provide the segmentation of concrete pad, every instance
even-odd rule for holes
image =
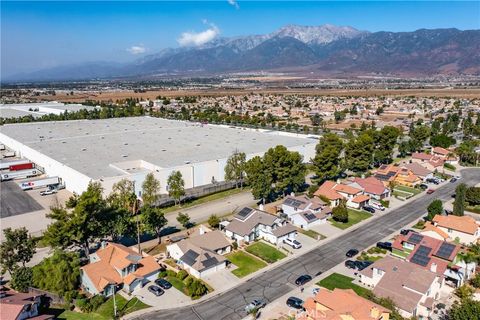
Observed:
[[[228,288],[233,287],[243,281],[231,273],[232,269],[233,268],[229,268],[218,271],[213,274],[201,279],[214,288],[215,291],[222,291]]]
[[[158,297],[152,293],[148,291],[148,287],[155,284],[153,282],[149,282],[143,287],[133,292],[132,295],[135,296],[143,302],[151,306],[158,306],[162,305],[166,308],[187,303],[191,301],[191,298],[187,296],[175,288],[174,287],[167,289],[163,295]]]
[[[327,238],[332,237],[341,233],[343,231],[342,230],[333,226],[328,222],[327,223],[315,226],[312,226],[311,229],[327,237]]]

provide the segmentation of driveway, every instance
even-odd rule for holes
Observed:
[[[327,222],[327,223],[314,226],[311,227],[311,229],[327,237],[328,238],[330,238],[339,234],[344,230],[342,230],[340,229],[331,225],[330,222]]]
[[[234,287],[239,284],[242,280],[231,273],[232,268],[228,268],[216,272],[213,274],[201,279],[203,280],[213,287],[215,291],[223,291],[226,289]]]
[[[139,289],[131,294],[139,298],[143,302],[151,306],[164,306],[166,307],[176,305],[180,305],[188,303],[192,300],[174,287],[166,290],[163,290],[166,292],[161,296],[157,297],[152,293],[148,291],[148,287],[154,284],[152,281],[140,289]]]

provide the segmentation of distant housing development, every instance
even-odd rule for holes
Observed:
[[[231,128],[224,126],[209,125],[147,117],[128,118],[13,124],[5,125],[0,134],[0,142],[16,152],[17,156],[28,158],[44,169],[46,174],[61,177],[68,191],[80,193],[85,191],[90,181],[100,181],[108,194],[114,183],[124,178],[135,181],[136,194],[140,196],[141,186],[146,175],[151,172],[160,181],[162,193],[166,193],[167,179],[172,171],[177,170],[182,174],[186,189],[224,181],[224,170],[228,157],[236,150],[246,153],[248,159],[264,153],[270,148],[280,144],[292,151],[298,151],[307,162],[315,155],[316,136],[294,134],[268,130]]]

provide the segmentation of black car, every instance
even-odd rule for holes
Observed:
[[[303,300],[300,299],[296,297],[289,297],[286,302],[287,306],[291,307],[292,308],[299,309],[303,309]]]
[[[356,269],[359,271],[361,271],[363,270],[372,264],[374,263],[371,261],[360,261],[356,260],[358,261],[354,261]]]
[[[384,249],[391,251],[392,249],[392,243],[390,242],[379,242],[375,245],[379,248]]]
[[[172,287],[171,283],[164,279],[156,279],[155,281],[155,285],[156,284],[160,287],[164,289],[170,289]]]
[[[358,254],[360,252],[356,249],[350,249],[346,254],[346,256],[350,258]]]
[[[375,213],[375,209],[373,207],[369,206],[364,206],[363,209],[364,210],[371,213]]]
[[[312,281],[312,277],[309,275],[303,275],[299,277],[295,280],[295,284],[299,286],[301,286],[310,281],[311,279]]]
[[[148,287],[148,291],[149,291],[155,295],[156,296],[160,296],[164,294],[164,290],[163,290],[159,287],[155,285],[152,285]]]
[[[428,185],[424,184],[420,184],[420,187],[419,185],[420,189],[424,190],[428,189]]]
[[[450,182],[453,183],[454,183],[458,180],[454,177],[452,178],[451,178]]]
[[[345,266],[350,269],[356,269],[357,267],[357,263],[356,265],[355,261],[351,260],[346,260],[345,262]]]
[[[416,232],[416,231],[409,229],[402,229],[400,232],[401,235],[406,235],[410,232]]]

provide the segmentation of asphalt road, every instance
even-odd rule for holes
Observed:
[[[43,207],[36,201],[26,192],[21,189],[15,181],[5,181],[1,182],[0,189],[0,203],[1,207],[0,216],[2,218],[13,216],[43,209]]]
[[[455,188],[460,183],[465,183],[469,185],[480,183],[480,168],[462,170],[462,180],[455,183],[449,183],[438,189],[431,195],[425,194],[397,209],[393,210],[389,213],[365,224],[343,235],[296,258],[267,271],[243,283],[237,287],[226,292],[219,294],[197,304],[191,306],[179,308],[155,311],[136,317],[136,319],[182,319],[186,320],[241,319],[246,316],[244,308],[252,299],[261,298],[267,301],[272,301],[286,294],[296,287],[294,281],[300,274],[309,274],[313,276],[325,271],[346,260],[345,253],[352,248],[363,250],[410,223],[418,219],[424,215],[429,204],[433,199],[450,200]]]

